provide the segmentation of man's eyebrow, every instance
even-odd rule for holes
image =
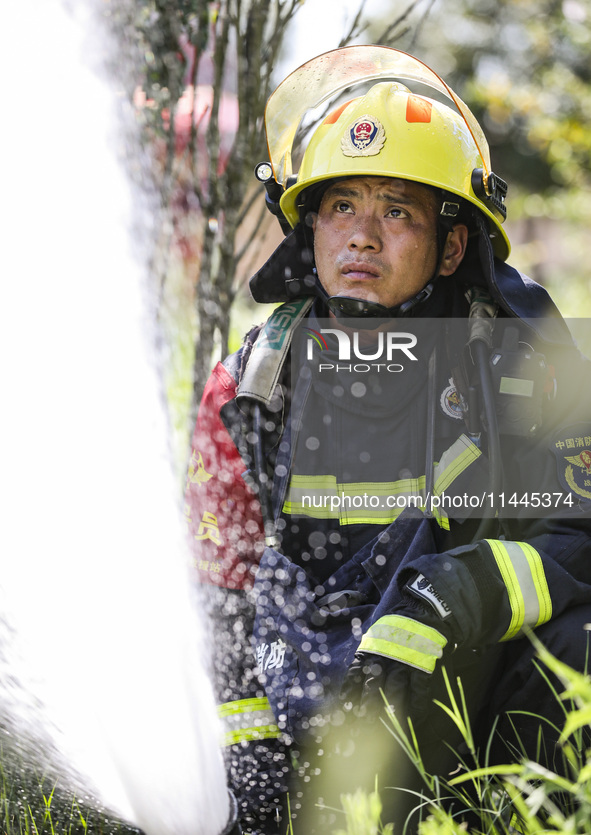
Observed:
[[[344,186],[333,186],[327,190],[325,196],[332,198],[333,197],[358,197],[360,193],[357,189]]]
[[[420,202],[418,198],[411,195],[384,191],[377,194],[378,199],[388,202],[394,202],[408,204],[413,204]]]
[[[381,191],[376,194],[377,198],[385,202],[395,202],[405,204],[415,204],[419,202],[418,198],[407,194],[390,191]],[[326,192],[325,197],[330,199],[339,198],[350,198],[359,197],[361,192],[355,188],[344,186],[334,186]]]

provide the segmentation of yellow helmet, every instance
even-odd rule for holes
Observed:
[[[355,46],[332,51],[310,61],[291,74],[270,97],[265,114],[267,138],[274,180],[284,189],[279,200],[280,209],[292,228],[300,221],[299,206],[304,192],[315,184],[336,178],[375,175],[406,179],[429,185],[461,197],[478,208],[488,219],[493,248],[497,256],[505,261],[511,248],[502,224],[507,214],[504,203],[506,184],[491,171],[488,145],[479,124],[468,108],[436,74],[416,58],[391,48],[375,46]],[[334,108],[315,130],[305,150],[297,177],[293,176],[291,155],[295,135],[305,113],[352,86],[379,80],[364,94]],[[414,92],[398,81],[380,81],[385,78],[395,78],[418,82],[444,95],[453,106]]]

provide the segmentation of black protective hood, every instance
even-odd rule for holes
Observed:
[[[494,256],[488,228],[483,217],[477,233],[471,237],[465,258],[453,277],[453,283],[463,292],[471,287],[478,286],[485,288],[499,308],[500,315],[522,319],[545,343],[561,345],[572,345],[572,337],[565,322],[545,288]],[[254,301],[261,303],[278,303],[290,301],[295,298],[318,295],[317,279],[313,271],[314,263],[308,233],[299,225],[290,232],[265,263],[250,280],[250,288]],[[418,307],[413,315],[426,315]]]
[[[249,285],[252,297],[256,302],[265,304],[286,302],[298,297],[315,294],[314,256],[309,241],[310,232],[306,233],[300,223],[285,238],[265,263],[250,279]]]

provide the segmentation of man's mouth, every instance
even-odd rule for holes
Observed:
[[[342,267],[341,272],[348,280],[369,280],[381,277],[379,271],[374,265],[362,262],[351,262]]]

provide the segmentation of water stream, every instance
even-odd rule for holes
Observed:
[[[83,15],[74,20],[57,0],[35,0],[11,5],[0,28],[0,57],[4,84],[1,171],[2,302],[0,313],[2,384],[0,572],[0,720],[43,767],[48,766],[74,789],[83,790],[151,835],[217,835],[227,822],[228,807],[213,697],[206,673],[207,628],[200,620],[188,581],[176,486],[170,466],[166,423],[155,366],[145,269],[131,254],[132,193],[113,152],[113,91],[80,61],[92,32],[85,31]]]

